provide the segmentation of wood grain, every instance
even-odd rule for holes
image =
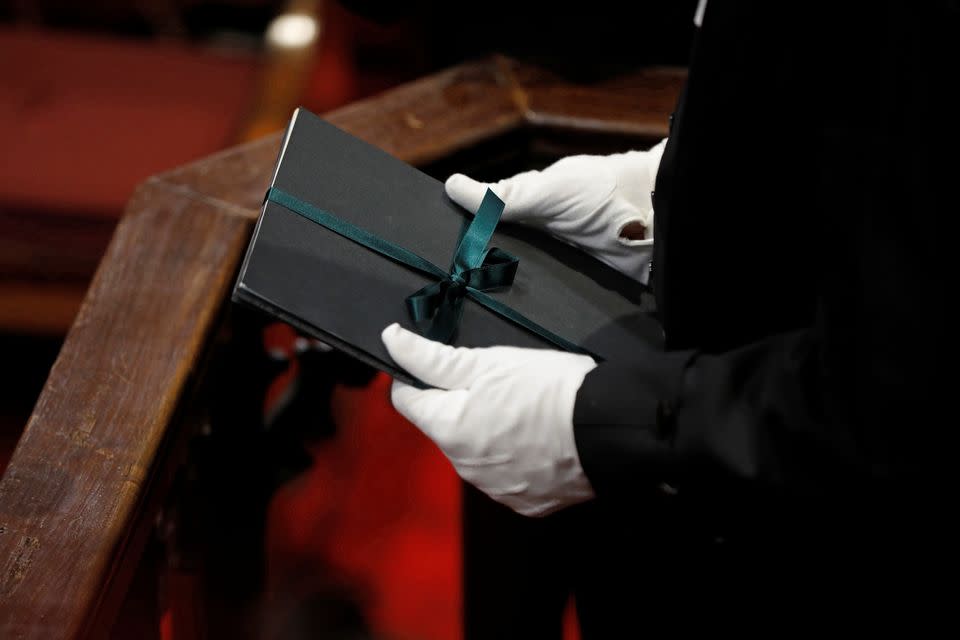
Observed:
[[[109,246],[0,485],[0,638],[69,638],[106,635],[116,601],[143,546],[141,531],[150,522],[153,493],[163,489],[156,479],[169,474],[176,458],[163,454],[172,441],[184,436],[183,411],[191,384],[219,320],[273,168],[280,138],[273,135],[152,178],[137,190]],[[326,115],[337,125],[413,164],[427,163],[526,127],[647,137],[665,132],[668,97],[680,82],[646,78],[600,87],[571,87],[536,70],[496,57],[456,67]]]
[[[139,189],[117,231],[0,484],[0,638],[75,637],[88,624],[114,569],[113,560],[122,550],[186,382],[232,284],[233,268],[249,232],[250,219],[201,200],[184,198],[152,182]]]
[[[671,68],[652,68],[597,86],[580,87],[566,85],[552,79],[535,76],[528,69],[520,72],[517,81],[523,85],[526,98],[527,120],[532,126],[547,127],[585,132],[659,138],[667,136],[669,117],[675,106],[685,75],[684,70]]]

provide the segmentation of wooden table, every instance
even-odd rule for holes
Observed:
[[[117,616],[189,440],[203,426],[204,375],[210,354],[229,323],[229,294],[275,162],[280,136],[274,135],[148,179],[135,192],[103,258],[0,485],[0,638],[45,638],[106,637]],[[326,115],[334,124],[441,178],[453,170],[466,170],[479,177],[495,177],[575,152],[605,152],[648,145],[666,135],[668,119],[684,76],[681,70],[650,69],[602,86],[573,86],[546,73],[500,57],[461,65]]]

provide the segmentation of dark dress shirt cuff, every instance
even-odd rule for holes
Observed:
[[[644,488],[654,489],[678,481],[683,465],[674,443],[684,373],[694,354],[690,351],[674,352],[651,352],[632,364],[604,362],[587,375],[578,393],[574,411],[574,435],[582,467],[598,496],[618,494]]]

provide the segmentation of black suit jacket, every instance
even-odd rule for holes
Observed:
[[[869,521],[868,529],[927,531],[918,521],[945,485],[954,423],[945,363],[946,295],[955,286],[948,280],[946,219],[957,213],[955,139],[947,134],[960,111],[955,95],[958,10],[954,2],[771,2],[764,0],[710,0],[693,49],[687,85],[674,115],[655,190],[655,251],[652,280],[668,350],[637,355],[634,365],[602,364],[587,376],[577,399],[574,428],[581,462],[600,499],[627,505],[665,483],[679,503],[709,516],[719,535],[757,536],[759,520],[791,522],[784,530],[833,538]]]

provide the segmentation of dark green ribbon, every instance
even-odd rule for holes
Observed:
[[[375,252],[437,280],[406,298],[408,311],[421,334],[428,338],[447,343],[453,338],[459,326],[465,300],[469,298],[490,310],[529,330],[564,350],[593,355],[589,352],[540,326],[484,292],[510,286],[514,279],[519,263],[518,258],[497,248],[486,249],[500,218],[505,204],[488,188],[475,216],[467,228],[456,251],[450,272],[446,271],[408,250],[389,242],[326,211],[320,209],[276,187],[268,189],[266,199],[283,207]]]

